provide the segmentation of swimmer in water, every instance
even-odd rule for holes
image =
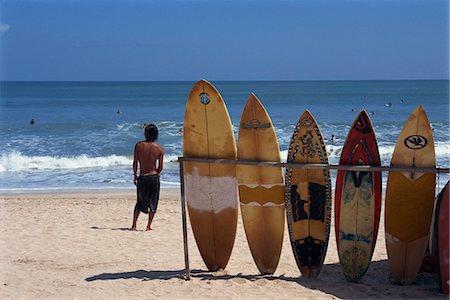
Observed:
[[[335,140],[335,136],[336,135],[332,134],[331,138],[331,142],[334,146]]]
[[[30,122],[30,125],[34,125],[35,123],[34,119],[32,118]]]

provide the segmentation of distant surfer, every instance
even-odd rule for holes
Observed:
[[[139,214],[142,212],[149,215],[146,231],[152,230],[151,225],[158,206],[160,185],[159,177],[163,167],[164,148],[156,142],[158,135],[158,129],[156,125],[152,124],[146,124],[144,130],[145,141],[141,141],[136,143],[134,151],[133,172],[134,170],[134,183],[137,188],[137,202],[134,209],[133,222],[131,230],[136,231],[136,226]],[[137,176],[138,165],[139,167],[139,176]]]
[[[386,103],[385,104],[386,107],[391,107],[392,105],[392,103],[390,102],[388,102]]]
[[[402,104],[404,104],[405,103],[403,99],[401,99],[400,102]]]
[[[32,118],[30,122],[30,125],[34,125],[35,123],[34,119]]]
[[[177,133],[179,137],[180,136],[183,136],[183,128],[180,128]]]
[[[335,136],[333,133],[331,136],[331,144],[334,145],[335,141]]]
[[[119,115],[123,114],[121,110],[119,108],[116,113]]]

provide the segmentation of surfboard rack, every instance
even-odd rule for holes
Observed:
[[[299,169],[326,169],[331,170],[364,171],[398,172],[415,173],[427,173],[446,174],[450,173],[450,168],[434,167],[412,167],[390,166],[350,165],[320,164],[306,164],[281,162],[259,161],[250,161],[226,159],[196,158],[178,157],[178,161],[180,165],[180,181],[181,199],[182,217],[183,237],[185,261],[185,279],[190,281],[190,272],[188,246],[187,231],[186,205],[184,187],[184,162],[192,162],[216,164],[246,165],[266,167],[301,168]]]
[[[418,167],[384,166],[356,165],[346,165],[324,164],[310,164],[290,163],[280,162],[258,161],[248,161],[240,160],[220,159],[196,158],[178,157],[178,163],[187,162],[197,162],[204,163],[223,164],[246,165],[259,166],[278,167],[291,168],[314,169],[344,170],[351,171],[390,171],[397,172],[420,173],[437,173],[441,174],[446,173],[450,173],[450,168],[434,167]]]

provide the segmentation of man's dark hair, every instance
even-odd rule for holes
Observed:
[[[158,129],[156,125],[152,124],[146,124],[145,127],[145,137],[147,142],[154,142],[158,137]]]

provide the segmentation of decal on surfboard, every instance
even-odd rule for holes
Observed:
[[[210,102],[209,95],[206,93],[202,93],[198,96],[200,97],[200,102],[205,105],[208,105]]]
[[[359,172],[354,171],[350,171],[350,173],[352,177],[353,182],[355,187],[357,188],[361,187],[361,185],[363,178],[368,172],[363,171]],[[348,175],[347,173],[346,175]]]
[[[311,158],[315,156],[315,151],[313,147],[312,139],[313,137],[312,132],[311,130],[307,130],[306,134],[302,135],[299,140],[300,140],[303,146],[302,145],[302,150],[301,154],[303,155]]]
[[[310,127],[313,123],[313,121],[309,118],[304,118],[301,122],[302,125],[306,127]]]
[[[368,120],[367,121],[366,116],[360,114],[356,122],[355,121],[355,126],[354,128],[361,132],[365,134],[370,132],[371,131]]]
[[[427,146],[428,142],[426,138],[420,135],[412,135],[405,138],[404,143],[407,148],[414,150],[418,150],[422,149]]]
[[[309,236],[304,239],[296,240],[294,244],[297,253],[307,253],[307,255],[300,255],[300,264],[303,266],[316,266],[320,265],[321,260],[323,257],[324,252],[326,248],[324,241],[316,239],[311,236]]]
[[[373,232],[370,232],[366,235],[362,235],[355,233],[345,233],[345,232],[340,230],[339,232],[341,241],[342,240],[345,240],[355,242],[363,242],[369,245],[371,244],[372,240],[372,236]]]
[[[241,123],[241,128],[244,129],[249,129],[266,128],[270,128],[271,126],[271,124],[269,123],[262,123],[258,120],[256,119],[254,119],[247,123]]]
[[[291,197],[292,211],[293,221],[296,222],[307,219],[316,220],[323,222],[325,218],[324,214],[326,189],[324,185],[319,184],[311,182],[308,186],[309,194],[311,198],[315,199],[319,199],[321,201],[315,201],[303,200],[300,195],[297,191],[299,185],[291,185]]]

